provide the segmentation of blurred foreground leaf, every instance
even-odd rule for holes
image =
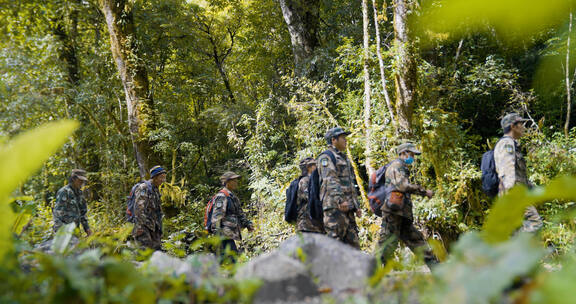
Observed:
[[[74,229],[76,228],[76,224],[74,223],[67,224],[60,227],[55,236],[52,245],[52,251],[58,254],[64,254],[73,236]]]
[[[452,39],[456,39],[468,32],[470,28],[486,30],[488,25],[494,28],[498,34],[508,42],[515,42],[518,37],[528,37],[548,28],[564,23],[568,17],[570,9],[576,2],[575,0],[552,0],[548,1],[528,0],[443,0],[445,1],[430,2],[429,6],[425,8],[423,14],[416,20],[415,29],[421,33],[425,32],[450,33]]]
[[[433,287],[434,303],[489,303],[500,295],[505,288],[509,287],[516,277],[528,274],[538,263],[545,253],[536,240],[530,234],[519,234],[508,242],[496,244],[486,243],[477,232],[470,232],[461,237],[448,261],[437,266],[433,273],[438,282]]]
[[[11,235],[11,230],[15,217],[12,210],[9,205],[9,196],[16,187],[42,166],[42,165],[52,154],[56,152],[78,126],[78,123],[73,121],[62,121],[60,122],[50,123],[22,134],[7,142],[0,145],[0,168],[5,172],[10,174],[0,174],[0,212],[3,218],[0,222],[0,259],[8,251],[12,248]]]
[[[576,178],[572,177],[564,176],[554,180],[548,185],[544,187],[537,187],[531,190],[521,185],[519,185],[510,190],[506,195],[499,198],[490,212],[484,224],[483,231],[484,238],[489,242],[499,242],[507,240],[514,231],[522,224],[524,211],[526,207],[557,199],[562,200],[576,200]]]

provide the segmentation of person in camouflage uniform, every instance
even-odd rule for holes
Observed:
[[[499,178],[499,195],[502,195],[517,184],[523,184],[530,188],[533,187],[527,177],[526,161],[517,140],[523,136],[525,131],[524,125],[526,120],[516,113],[510,113],[501,119],[501,125],[505,135],[499,140],[494,149],[494,154],[495,168]],[[520,230],[526,232],[538,232],[543,226],[542,220],[538,212],[534,206],[530,206],[525,210],[523,224]]]
[[[241,176],[229,171],[224,173],[220,179],[224,188],[215,195],[214,200],[211,222],[211,233],[221,236],[223,238],[220,249],[220,255],[224,255],[225,252],[229,250],[238,253],[239,251],[235,241],[241,241],[241,229],[246,227],[249,231],[253,231],[253,224],[248,220],[243,212],[239,198],[233,193],[238,187],[238,181]]]
[[[381,251],[381,260],[383,264],[393,256],[394,252],[398,245],[398,241],[402,241],[406,245],[414,252],[423,251],[425,263],[430,267],[438,262],[424,238],[423,234],[416,228],[413,222],[413,206],[410,195],[415,194],[429,197],[433,197],[433,192],[419,185],[412,184],[410,181],[410,172],[408,166],[413,163],[415,155],[421,154],[412,143],[405,143],[398,146],[396,149],[399,158],[391,162],[385,173],[385,187],[390,187],[404,195],[403,205],[401,209],[394,211],[389,208],[386,203],[382,204],[382,222],[379,237],[378,245]]]
[[[355,178],[353,173],[351,164],[345,153],[347,144],[346,136],[350,134],[339,127],[330,129],[326,134],[325,138],[329,146],[328,150],[334,155],[336,161],[334,164],[328,154],[324,153],[319,156],[317,161],[320,180],[320,197],[322,201],[324,226],[327,236],[337,239],[356,248],[360,248],[358,233],[358,228],[356,223],[355,216],[361,216],[361,210],[358,203],[354,180]]]
[[[162,219],[163,215],[161,205],[161,196],[159,190],[159,186],[166,181],[167,172],[160,166],[155,166],[150,171],[150,180],[144,182],[139,184],[134,191],[134,225],[132,235],[142,246],[157,250],[161,250],[163,229],[162,226]]]
[[[310,176],[312,172],[316,169],[316,159],[309,157],[300,161],[300,168],[302,172],[302,176],[300,180],[298,185],[297,202],[298,213],[297,220],[297,231],[302,232],[320,233],[324,233],[323,223],[317,222],[311,219],[307,211],[308,197],[308,191]]]
[[[54,226],[53,227],[55,233],[62,226],[74,222],[78,228],[81,224],[88,237],[92,234],[86,215],[87,213],[87,203],[83,196],[82,187],[87,181],[86,175],[86,171],[81,169],[73,169],[71,172],[68,185],[64,186],[57,192],[55,205],[53,209]]]

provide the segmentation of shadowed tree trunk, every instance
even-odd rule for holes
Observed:
[[[398,130],[401,135],[408,136],[412,135],[412,120],[415,98],[415,91],[417,79],[417,69],[412,42],[410,40],[407,22],[408,15],[410,11],[410,0],[394,0],[394,24],[395,38],[394,42],[396,51],[395,57],[396,65],[395,77],[397,118],[398,122]]]
[[[299,77],[308,74],[313,74],[314,70],[310,65],[310,61],[312,58],[315,48],[319,46],[318,32],[319,24],[319,14],[320,0],[279,0],[283,16],[288,28],[290,34],[296,69],[296,73]]]
[[[397,132],[395,115],[393,109],[391,100],[388,93],[387,82],[386,78],[383,58],[381,50],[381,44],[380,31],[378,19],[378,13],[377,9],[376,0],[372,0],[374,19],[375,30],[376,44],[376,48],[379,66],[380,72],[382,89],[386,104],[390,115],[390,119],[395,130]]]
[[[150,165],[158,164],[159,159],[152,151],[151,144],[147,138],[147,133],[155,128],[152,96],[149,91],[149,82],[146,69],[140,60],[137,51],[137,40],[135,36],[135,29],[132,8],[132,2],[123,0],[99,0],[100,8],[105,17],[110,39],[111,49],[124,89],[128,115],[128,125],[141,177],[146,178]]]
[[[68,2],[69,7],[56,17],[52,21],[51,31],[60,43],[58,50],[58,57],[64,66],[66,74],[66,79],[69,85],[65,93],[65,98],[67,106],[66,112],[68,117],[79,120],[84,128],[89,128],[96,126],[105,140],[106,135],[101,125],[92,112],[87,106],[77,101],[77,97],[81,80],[80,70],[78,56],[78,24],[81,7],[82,4],[80,0],[72,0]],[[77,133],[71,137],[71,153],[70,157],[73,161],[73,166],[85,169],[90,172],[96,172],[100,171],[100,159],[98,154],[92,148],[94,142],[82,140],[82,133]],[[101,188],[97,177],[91,179],[89,195],[91,200],[93,199],[98,200]]]

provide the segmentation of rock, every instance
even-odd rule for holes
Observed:
[[[336,293],[343,292],[358,292],[364,289],[367,284],[367,279],[372,276],[376,268],[376,261],[374,257],[339,241],[321,234],[305,233],[290,238],[282,243],[278,249],[279,252],[295,258],[299,257],[298,248],[301,248],[301,252],[304,257],[305,265],[310,269],[312,276],[319,279],[319,284],[323,289],[328,288]]]
[[[188,283],[198,286],[202,284],[207,278],[214,277],[219,275],[219,263],[215,256],[210,254],[200,255],[190,255],[184,260],[169,255],[160,251],[155,251],[148,262],[149,267],[156,268],[159,272],[172,275],[177,277],[184,274]]]
[[[275,303],[280,301],[289,303],[300,302],[307,302],[307,300],[319,294],[317,286],[310,277],[306,267],[299,261],[278,252],[273,252],[256,257],[238,269],[235,278],[239,280],[252,279],[258,279],[262,281],[262,285],[256,293],[254,297],[254,303]]]

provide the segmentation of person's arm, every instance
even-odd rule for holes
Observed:
[[[253,224],[246,216],[241,207],[240,207],[238,216],[241,226],[241,227],[246,228],[250,230],[253,230]]]
[[[308,186],[309,178],[304,177],[300,179],[298,186],[297,198],[298,208],[300,208],[302,203],[308,200]]]
[[[386,178],[390,180],[393,187],[398,191],[404,193],[408,193],[422,195],[427,195],[426,189],[422,186],[410,183],[409,176],[409,171],[407,167],[398,162],[396,162],[391,165],[386,172]]]
[[[73,222],[73,218],[70,215],[68,211],[70,209],[68,205],[70,200],[70,198],[67,191],[60,189],[57,194],[55,205],[53,209],[54,228],[56,232],[62,225],[67,224]]]
[[[91,231],[88,223],[87,216],[87,204],[86,200],[82,197],[80,203],[79,201],[80,207],[79,205],[80,215],[80,222],[83,227],[84,231],[89,235],[91,234]]]
[[[515,164],[516,158],[515,159],[516,148],[513,140],[508,138],[504,138],[497,144],[494,150],[494,158],[496,170],[501,184],[504,191],[508,191],[510,189],[515,185],[516,181],[516,168]]]

